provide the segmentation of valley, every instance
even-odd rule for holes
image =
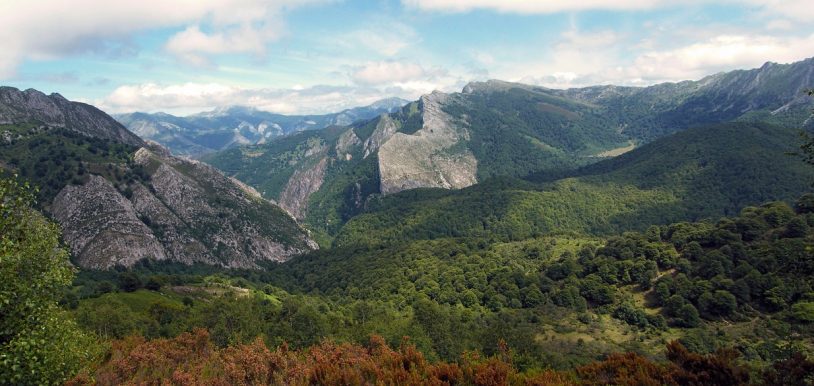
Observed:
[[[60,362],[55,377],[70,384],[160,383],[168,379],[195,384],[338,383],[483,384],[583,384],[625,384],[628,369],[652,369],[635,379],[652,384],[680,384],[725,374],[739,383],[774,384],[780,366],[814,366],[804,357],[814,352],[814,254],[814,167],[806,161],[805,133],[811,130],[814,59],[713,75],[699,80],[639,87],[601,86],[562,90],[494,80],[468,83],[460,92],[433,92],[417,98],[321,116],[320,127],[298,127],[304,116],[290,116],[291,124],[267,136],[271,114],[237,107],[182,118],[161,114],[108,115],[94,107],[30,89],[0,88],[0,214],[3,287],[0,303],[18,307],[6,315],[32,313],[30,320],[2,319],[17,334],[0,334],[3,359],[17,367],[0,367],[0,374],[45,373],[52,360]],[[251,118],[252,141],[234,140],[247,125]],[[217,143],[203,137],[231,136]]]

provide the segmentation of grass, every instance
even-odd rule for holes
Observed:
[[[118,300],[130,307],[132,311],[139,313],[144,313],[148,311],[151,305],[157,302],[169,302],[182,307],[182,296],[168,291],[164,292],[158,292],[142,289],[132,292],[118,292],[105,294],[97,298],[84,300],[92,304],[100,304]]]

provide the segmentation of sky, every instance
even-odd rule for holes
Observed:
[[[434,90],[455,92],[471,81],[498,79],[558,88],[606,84],[642,86],[669,81],[693,80],[722,71],[758,67],[767,61],[788,63],[814,56],[814,5],[811,0],[534,0],[149,0],[127,1],[95,0],[0,0],[0,85],[59,93],[67,98],[93,104],[110,113],[161,111],[181,115],[232,105],[244,105],[284,114],[328,113],[394,96],[412,100]]]

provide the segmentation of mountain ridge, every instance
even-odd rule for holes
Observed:
[[[603,155],[618,154],[688,128],[731,121],[754,122],[764,121],[784,127],[807,127],[811,125],[811,98],[797,91],[814,86],[814,58],[791,64],[766,64],[760,68],[716,74],[698,80],[641,87],[600,86],[562,90],[495,80],[468,83],[459,93],[434,92],[404,106],[399,112],[386,114],[348,127],[305,132],[266,144],[238,148],[208,155],[204,159],[227,173],[255,187],[268,198],[278,200],[282,188],[305,176],[309,187],[286,195],[286,206],[299,208],[297,216],[313,229],[335,234],[344,222],[363,211],[371,198],[416,188],[463,188],[492,178],[504,176],[520,178],[531,175],[550,179],[604,159]]]
[[[83,103],[69,101],[57,93],[47,95],[37,90],[29,89],[22,91],[14,87],[0,86],[0,124],[11,124],[29,122],[38,122],[51,127],[61,127],[75,131],[87,136],[113,140],[131,145],[140,146],[144,144],[141,138],[128,131],[125,127],[96,107]]]
[[[161,112],[155,113],[136,112],[124,114],[115,114],[114,118],[145,139],[152,139],[171,149],[175,154],[193,156],[225,149],[233,146],[263,143],[272,138],[305,130],[321,129],[333,125],[348,125],[356,121],[372,118],[384,112],[391,112],[409,102],[400,98],[392,97],[379,100],[369,105],[345,109],[336,113],[301,115],[287,115],[274,113],[247,106],[236,105],[224,106],[211,110],[185,116],[177,116]]]

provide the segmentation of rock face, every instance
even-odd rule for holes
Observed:
[[[207,164],[171,156],[168,149],[154,142],[141,140],[110,117],[93,107],[68,101],[56,94],[48,96],[34,90],[20,91],[10,88],[0,88],[0,132],[9,133],[8,139],[0,142],[0,168],[17,172],[26,165],[49,166],[40,173],[21,173],[34,184],[48,187],[52,193],[40,196],[42,209],[61,225],[65,241],[71,250],[76,264],[88,269],[110,269],[117,266],[130,267],[142,259],[187,263],[202,263],[231,268],[256,268],[261,261],[282,261],[317,247],[305,231],[286,211],[261,197],[255,190],[223,174]],[[325,146],[316,146],[314,151],[325,153]],[[54,167],[61,173],[52,176]]]
[[[141,259],[168,260],[189,264],[202,263],[230,268],[254,268],[259,261],[284,261],[292,256],[314,248],[314,244],[300,227],[282,210],[203,163],[160,155],[141,147],[133,156],[136,164],[153,171],[148,182],[138,182],[129,186],[132,192],[130,199],[126,198],[105,178],[94,175],[82,186],[67,185],[57,196],[52,206],[52,213],[63,228],[66,240],[80,266],[95,269],[108,269],[118,266],[130,267]]]
[[[136,146],[143,146],[144,142],[111,117],[95,107],[82,103],[72,102],[57,94],[46,95],[39,91],[31,89],[21,91],[12,87],[0,87],[0,124],[29,123],[36,123],[51,127],[59,127],[69,129],[91,137],[104,139]]]
[[[423,113],[422,111],[423,127],[414,134],[396,133],[379,148],[379,172],[382,194],[396,193],[403,190],[425,187],[434,187],[458,189],[477,183],[477,161],[471,151],[464,146],[455,146],[470,139],[466,128],[453,122],[452,118],[441,109],[450,97],[446,94],[434,92],[421,98]]]
[[[279,199],[280,205],[291,213],[296,219],[301,220],[305,218],[307,208],[308,200],[311,194],[319,190],[324,180],[325,171],[328,164],[328,157],[323,157],[314,165],[305,169],[300,169],[296,170],[288,182]]]
[[[88,182],[81,186],[66,186],[55,198],[52,208],[52,214],[62,227],[64,238],[73,251],[77,262],[82,267],[106,269],[116,265],[129,266],[142,259],[166,260],[167,256],[164,249],[150,229],[139,219],[138,214],[132,203],[122,196],[110,182],[99,176],[91,176]]]
[[[366,158],[371,154],[375,152],[397,132],[398,127],[394,120],[387,114],[381,115],[374,131],[369,138],[364,141],[364,157]]]
[[[339,137],[335,146],[335,152],[337,157],[341,159],[350,160],[352,159],[353,148],[361,143],[360,139],[356,135],[352,128],[347,130]]]

